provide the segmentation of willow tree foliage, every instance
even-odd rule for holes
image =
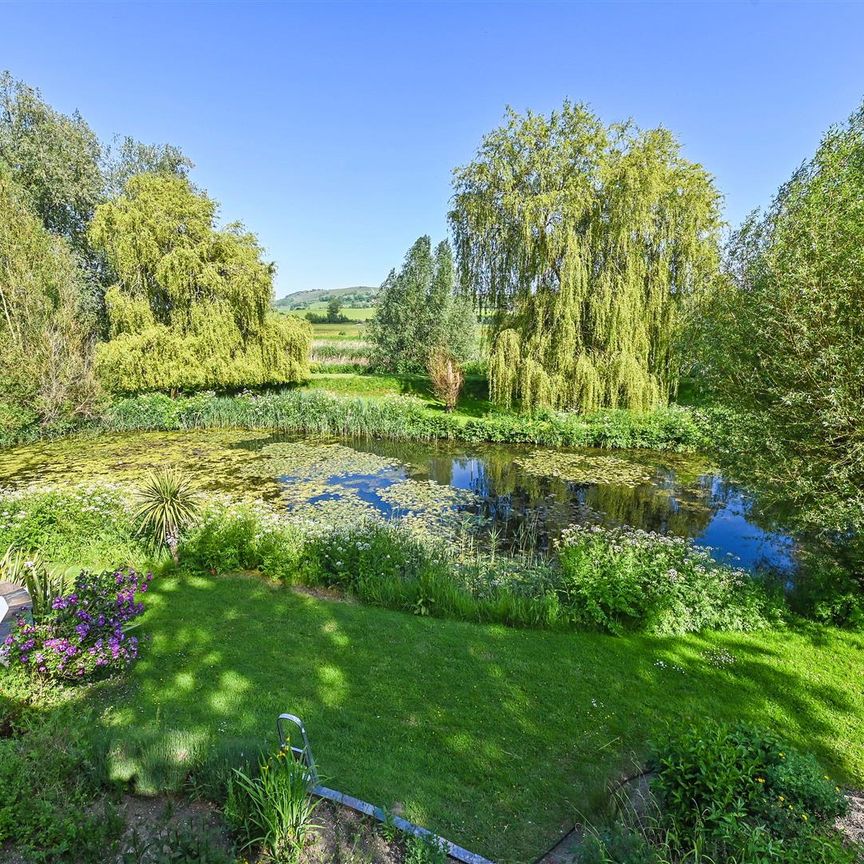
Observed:
[[[629,124],[605,126],[584,106],[567,102],[550,116],[509,112],[504,125],[485,136],[473,162],[455,171],[452,222],[461,282],[491,314],[490,392],[494,400],[505,405],[544,406],[589,410],[604,406],[645,409],[667,400],[677,383],[676,341],[688,298],[700,291],[717,268],[718,196],[704,168],[684,159],[672,134],[662,128],[643,132]]]
[[[450,356],[461,362],[472,359],[476,352],[477,338],[476,316],[470,302],[454,293],[454,266],[451,248],[447,241],[440,242],[433,251],[430,236],[423,235],[408,250],[400,271],[393,270],[382,285],[376,300],[376,311],[369,327],[373,346],[372,362],[376,367],[398,372],[417,372],[425,370],[430,353],[437,348],[445,349]]]
[[[33,423],[48,424],[68,416],[90,412],[96,390],[91,373],[91,323],[81,309],[81,272],[76,258],[64,239],[50,233],[31,209],[31,199],[14,181],[8,168],[0,165],[0,431],[14,432]]]
[[[191,390],[203,388],[228,388],[294,382],[306,375],[311,332],[307,323],[271,312],[273,266],[262,261],[258,241],[237,223],[217,231],[214,202],[192,188],[187,178],[169,175],[138,174],[128,179],[122,195],[98,207],[89,229],[90,242],[103,254],[115,281],[105,294],[111,339],[97,348],[97,370],[101,381],[111,390],[118,392]]]
[[[759,498],[789,505],[799,523],[842,541],[857,541],[859,577],[864,584],[864,413],[864,103],[847,122],[828,131],[814,156],[781,188],[767,212],[751,216],[731,240],[725,274],[702,308],[698,361],[708,384],[721,399],[747,416],[746,441],[733,456],[741,474],[762,494]]]

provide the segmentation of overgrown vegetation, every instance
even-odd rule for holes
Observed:
[[[812,755],[802,755],[780,737],[760,726],[704,723],[668,735],[655,748],[651,766],[653,800],[643,801],[637,814],[632,801],[624,801],[620,820],[609,829],[592,834],[579,858],[580,864],[675,864],[689,861],[794,864],[805,861],[817,864],[854,864],[859,852],[845,843],[834,825],[835,818],[845,813],[849,803]]]
[[[864,226],[864,106],[860,106],[846,123],[828,130],[817,151],[780,190],[766,213],[753,215],[731,239],[724,272],[698,318],[697,367],[704,388],[718,400],[740,412],[739,422],[720,447],[728,472],[747,478],[766,507],[781,506],[801,531],[819,536],[835,562],[857,578],[859,596],[862,589],[864,506],[864,421],[861,395],[864,390],[864,306],[862,302]]]

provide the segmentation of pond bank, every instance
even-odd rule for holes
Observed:
[[[385,394],[379,396],[343,395],[324,389],[294,389],[230,396],[207,393],[172,398],[160,392],[113,400],[92,420],[60,429],[33,430],[16,438],[0,439],[6,445],[77,432],[103,432],[155,430],[168,431],[201,428],[236,428],[296,434],[312,434],[415,441],[446,440],[473,442],[527,443],[556,446],[667,450],[693,453],[707,444],[702,422],[696,410],[674,405],[642,414],[622,409],[606,409],[586,415],[549,411],[528,415],[494,411],[481,416],[445,412],[414,396]]]

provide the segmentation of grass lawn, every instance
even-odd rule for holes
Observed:
[[[441,404],[434,396],[428,376],[417,374],[385,374],[329,373],[311,373],[307,386],[311,389],[321,389],[341,395],[352,395],[368,397],[395,395],[413,395],[426,401],[429,408],[437,412],[441,411]],[[491,413],[506,413],[488,401],[488,386],[485,378],[478,376],[466,376],[465,381],[454,416],[467,418],[484,416]]]
[[[296,594],[247,577],[204,577],[179,575],[156,580],[140,632],[153,637],[127,679],[99,687],[90,696],[105,708],[104,719],[128,748],[127,774],[149,770],[161,759],[183,763],[190,747],[204,749],[216,741],[229,748],[233,739],[273,740],[275,715],[286,710],[300,715],[307,725],[319,766],[329,785],[379,804],[401,802],[409,818],[499,862],[530,862],[599,801],[605,780],[643,755],[649,737],[665,727],[708,718],[745,719],[776,727],[794,744],[816,753],[839,782],[864,783],[864,637],[821,628],[751,635],[725,634],[669,638],[628,637],[524,631],[423,618]],[[735,663],[713,665],[703,652],[722,648],[734,655]]]

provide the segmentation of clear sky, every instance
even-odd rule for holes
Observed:
[[[223,220],[240,219],[257,234],[278,267],[277,292],[380,283],[419,234],[430,233],[435,241],[445,236],[451,169],[471,159],[483,133],[500,123],[505,106],[549,112],[566,98],[587,102],[607,122],[632,116],[640,126],[665,125],[681,139],[686,155],[709,168],[726,200],[726,219],[735,224],[754,207],[765,204],[800,161],[813,152],[824,128],[847,117],[864,97],[864,3],[495,3],[491,2],[381,3],[7,3],[0,2],[0,66],[40,89],[47,101],[65,113],[78,108],[102,138],[127,133],[148,142],[167,141],[180,145],[196,164],[193,179],[220,202]]]

